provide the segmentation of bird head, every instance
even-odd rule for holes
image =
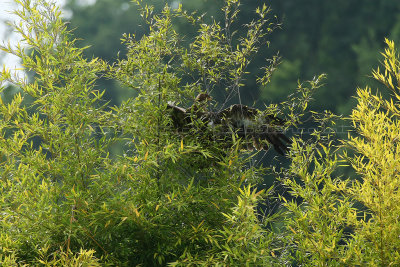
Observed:
[[[195,99],[193,105],[187,110],[190,112],[206,112],[207,110],[207,102],[213,99],[212,98],[212,97],[206,93],[200,93]]]
[[[199,93],[195,99],[195,102],[204,102],[211,101],[212,99],[212,98],[209,94],[205,93],[200,93],[200,95]]]

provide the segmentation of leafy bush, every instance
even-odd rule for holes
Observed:
[[[11,99],[0,98],[0,163],[1,181],[0,262],[6,266],[25,265],[94,266],[100,265],[185,266],[208,265],[242,266],[295,265],[318,266],[369,265],[399,265],[398,181],[399,93],[399,61],[393,42],[387,41],[388,47],[384,54],[384,72],[378,70],[373,73],[375,78],[391,90],[397,100],[385,100],[379,95],[372,95],[370,88],[358,91],[358,103],[350,118],[357,132],[340,145],[336,140],[333,121],[337,117],[328,112],[312,116],[319,126],[308,140],[295,136],[289,156],[290,166],[278,173],[281,183],[288,188],[295,200],[280,198],[285,204],[277,214],[263,217],[256,205],[271,195],[273,188],[258,190],[257,185],[268,168],[248,164],[255,153],[240,150],[242,140],[233,134],[233,142],[228,145],[208,139],[196,130],[186,137],[172,129],[167,107],[169,100],[185,106],[199,92],[233,95],[239,94],[246,77],[246,69],[260,46],[267,44],[268,34],[277,26],[268,19],[270,10],[265,6],[256,9],[259,19],[249,23],[244,36],[236,36],[232,30],[240,5],[240,1],[226,0],[223,10],[226,20],[224,26],[216,22],[204,23],[203,17],[166,6],[160,14],[154,14],[151,6],[137,2],[149,32],[139,40],[127,33],[122,39],[128,50],[127,55],[112,65],[97,58],[89,60],[82,57],[83,48],[76,47],[72,34],[60,17],[59,9],[43,0],[34,1],[20,0],[17,12],[23,23],[13,26],[23,38],[24,46],[1,46],[2,50],[19,56],[30,78],[21,77],[6,69],[1,72],[0,81],[14,84],[19,90]],[[266,110],[287,118],[286,127],[299,125],[313,91],[320,86],[321,76],[306,84],[299,84],[297,93],[280,105],[269,105]],[[95,85],[100,77],[114,79],[137,93],[138,97],[128,99],[119,106],[110,108],[102,99],[103,91]],[[187,20],[198,33],[193,41],[187,41],[175,31],[173,20]],[[360,176],[351,179],[337,176],[337,170],[348,162]],[[276,56],[265,69],[265,75],[257,81],[266,85],[277,64]],[[354,154],[344,153],[342,147],[353,148]]]
[[[226,17],[226,25],[202,23],[202,16],[187,13],[180,8],[173,10],[166,5],[161,14],[152,14],[152,7],[139,4],[150,32],[139,40],[128,34],[121,39],[128,49],[127,57],[112,65],[97,58],[89,60],[82,57],[83,48],[76,47],[72,34],[60,17],[60,9],[42,0],[36,1],[20,0],[16,13],[23,21],[13,27],[23,38],[22,43],[14,48],[9,45],[1,46],[2,50],[18,56],[31,78],[18,77],[5,68],[1,73],[1,81],[14,84],[19,90],[10,100],[4,99],[0,106],[1,199],[0,250],[4,264],[28,264],[92,266],[98,264],[131,265],[165,265],[172,262],[176,265],[203,264],[265,263],[270,257],[268,245],[274,238],[271,232],[263,228],[256,215],[256,203],[265,195],[264,191],[257,191],[255,186],[266,169],[247,166],[252,155],[239,150],[239,138],[228,147],[195,135],[184,138],[171,129],[166,104],[172,100],[184,104],[198,92],[222,91],[228,94],[238,93],[245,76],[248,64],[274,26],[268,19],[269,9],[265,6],[256,10],[259,19],[250,23],[246,35],[234,38],[230,28],[239,9],[239,1],[227,1],[223,10]],[[117,80],[122,84],[137,91],[138,97],[126,100],[119,107],[110,107],[101,99],[104,91],[96,87],[96,81],[103,76]],[[310,89],[300,87],[298,95],[293,97],[285,106],[292,117],[288,124],[298,124],[299,114],[309,101],[310,91],[319,85],[315,82]],[[186,19],[199,32],[193,43],[185,43],[175,31],[172,22],[176,19]],[[266,83],[274,66],[268,66],[259,81]],[[276,106],[270,106],[271,111],[280,112]]]
[[[314,141],[308,143],[299,139],[295,140],[291,153],[291,167],[281,176],[283,181],[292,191],[293,195],[302,199],[301,203],[288,201],[285,205],[289,212],[286,218],[287,247],[291,248],[292,262],[309,266],[396,266],[400,264],[399,251],[399,204],[399,149],[397,140],[400,135],[399,120],[399,80],[399,56],[392,41],[386,40],[387,47],[384,53],[383,71],[377,70],[373,72],[373,77],[391,91],[393,98],[386,100],[379,94],[372,94],[371,88],[358,89],[356,98],[358,102],[350,117],[354,130],[342,144],[347,150],[342,151],[332,138],[334,133],[330,119],[331,115],[322,118],[327,127],[314,131]],[[348,163],[356,172],[357,176],[348,178],[337,176],[336,170]]]

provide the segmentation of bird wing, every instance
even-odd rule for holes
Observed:
[[[204,126],[211,127],[214,137],[218,140],[223,140],[231,138],[232,130],[249,145],[259,149],[268,150],[270,143],[277,152],[283,155],[288,149],[287,144],[291,143],[290,139],[285,136],[279,127],[284,125],[285,121],[272,114],[266,114],[254,108],[239,104],[233,105],[218,112],[212,112],[204,110],[194,110],[190,108],[186,109],[175,105],[172,103],[168,103],[167,107],[170,111],[172,121],[174,126],[179,132],[186,131],[194,127],[198,127],[202,128]]]
[[[285,121],[271,114],[266,114],[254,108],[239,104],[235,104],[219,112],[217,118],[213,123],[219,123],[226,126],[225,128],[231,128],[236,131],[237,135],[245,140],[252,139],[253,141],[253,146],[259,149],[268,149],[268,144],[265,144],[265,141],[273,145],[274,149],[281,154],[288,150],[286,143],[291,143],[290,139],[285,136],[279,129],[285,122]]]
[[[180,131],[183,130],[183,129],[187,123],[187,118],[186,109],[183,108],[175,105],[173,103],[169,103],[167,104],[167,108],[168,110],[169,108],[172,121],[175,128]]]
[[[250,124],[254,123],[259,112],[258,110],[244,105],[239,104],[235,104],[219,112],[219,116],[221,120],[221,123],[226,124],[226,123],[230,124],[234,127],[246,127]]]
[[[170,102],[170,103],[167,104],[167,108],[172,110],[173,112],[182,113],[184,113],[182,114],[186,113],[186,109],[185,109],[181,107],[177,106]]]

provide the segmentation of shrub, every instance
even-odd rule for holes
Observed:
[[[300,139],[295,139],[291,153],[291,167],[281,174],[282,182],[288,186],[294,196],[300,198],[302,202],[288,201],[285,205],[288,210],[285,227],[287,240],[286,246],[290,251],[293,264],[310,266],[399,266],[399,223],[397,214],[399,214],[399,149],[397,140],[400,135],[399,129],[399,69],[400,63],[398,54],[392,41],[386,40],[387,47],[384,52],[383,71],[378,68],[372,76],[392,92],[392,97],[387,101],[379,94],[373,94],[370,88],[358,89],[356,98],[358,102],[349,119],[353,125],[353,132],[349,133],[348,140],[343,140],[344,152],[332,138],[332,115],[323,117],[324,125],[328,125],[331,130],[323,128],[315,131],[313,140],[306,142]],[[337,174],[340,167],[348,164],[355,170],[356,176],[347,178]]]
[[[172,100],[185,104],[199,91],[238,93],[246,74],[246,67],[275,25],[268,18],[269,9],[265,6],[257,8],[258,19],[248,24],[244,36],[234,36],[230,30],[240,6],[239,1],[226,1],[223,11],[226,18],[224,26],[215,21],[209,24],[203,23],[202,16],[187,13],[180,8],[173,10],[167,6],[158,14],[153,14],[152,7],[139,4],[149,33],[138,40],[128,34],[121,38],[128,50],[126,57],[111,65],[97,58],[85,59],[82,55],[84,49],[76,46],[72,33],[61,19],[59,9],[43,0],[34,1],[18,0],[20,8],[15,12],[23,21],[13,27],[23,38],[18,47],[2,46],[2,50],[19,57],[29,78],[14,75],[10,70],[2,69],[0,82],[8,82],[17,87],[18,93],[0,102],[0,145],[1,199],[0,252],[3,264],[30,264],[86,266],[105,265],[188,265],[203,264],[242,265],[265,264],[272,261],[274,235],[257,219],[256,204],[267,194],[255,186],[260,180],[266,168],[247,165],[253,154],[239,150],[239,138],[228,147],[212,142],[208,142],[196,135],[185,138],[172,131],[166,109],[168,101]],[[96,87],[96,82],[102,77],[114,79],[137,92],[137,97],[124,101],[119,107],[110,107],[102,100],[103,90]],[[281,106],[289,112],[288,126],[297,123],[319,81],[317,78],[309,87],[299,86],[298,94]],[[192,43],[184,43],[173,27],[173,19],[186,19],[199,33]],[[258,79],[262,83],[268,82],[275,63],[265,68],[265,76]],[[266,108],[281,115],[279,107],[271,105]]]

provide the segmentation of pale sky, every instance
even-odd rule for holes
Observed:
[[[7,43],[9,40],[11,44],[15,44],[18,39],[18,37],[15,33],[7,34],[7,30],[6,23],[11,21],[15,21],[17,18],[16,16],[10,13],[10,11],[14,10],[16,6],[13,0],[0,0],[0,44]],[[4,53],[0,51],[0,66],[4,65],[8,68],[13,69],[18,67],[18,58],[8,55],[4,57]],[[52,0],[59,5],[62,5],[66,0]]]

